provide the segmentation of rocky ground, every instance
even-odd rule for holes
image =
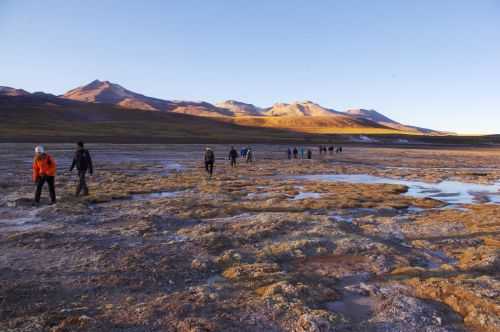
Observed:
[[[59,198],[57,205],[32,207],[33,186],[30,182],[31,145],[3,144],[0,148],[3,157],[0,164],[0,331],[429,331],[500,331],[500,205],[486,202],[451,206],[437,199],[408,197],[404,185],[343,183],[308,180],[295,176],[309,174],[357,173],[423,181],[455,180],[478,183],[492,183],[500,178],[500,150],[416,150],[344,147],[344,153],[319,157],[316,152],[313,160],[286,160],[285,146],[255,146],[257,162],[231,169],[225,160],[217,160],[214,178],[208,179],[201,165],[202,146],[91,146],[96,165],[96,174],[90,179],[91,195],[82,199],[73,196],[76,177],[67,171],[72,146],[49,146],[59,164],[57,187]],[[215,146],[216,155],[221,158],[227,154],[228,146]]]

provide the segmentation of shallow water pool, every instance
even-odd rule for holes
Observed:
[[[394,179],[364,174],[322,174],[318,175],[312,175],[298,176],[293,178],[318,181],[328,181],[367,184],[391,184],[404,185],[408,187],[408,191],[405,195],[422,198],[426,197],[433,198],[452,204],[467,204],[477,202],[488,202],[500,204],[500,183],[490,184],[492,185],[467,183],[458,181],[444,181],[436,183],[430,183],[400,179]]]

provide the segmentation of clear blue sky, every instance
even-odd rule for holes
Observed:
[[[96,79],[109,80],[141,93],[167,99],[203,100],[213,102],[232,98],[265,107],[280,101],[311,100],[338,110],[350,108],[373,108],[401,122],[438,129],[465,132],[500,133],[500,0],[428,0],[410,1],[394,0],[366,1],[246,0],[111,1],[101,0],[71,1],[50,1],[0,0],[0,84],[35,91],[40,90],[57,94]]]

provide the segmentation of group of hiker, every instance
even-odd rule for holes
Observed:
[[[293,157],[293,159],[299,159],[299,151],[296,146],[295,148],[294,146],[293,150],[290,148],[287,149],[287,155],[288,159],[292,159],[292,155]],[[305,154],[307,157],[307,159],[312,159],[312,151],[311,149],[307,149],[307,152],[302,146],[300,149],[300,159],[305,159]]]
[[[46,153],[44,147],[40,145],[35,147],[35,154],[32,166],[32,178],[36,185],[34,205],[39,205],[42,190],[45,183],[49,186],[50,205],[51,205],[56,203],[55,180],[57,165],[55,159],[50,154]],[[78,197],[82,191],[85,196],[89,194],[89,190],[86,181],[86,175],[88,171],[91,176],[93,173],[93,166],[91,157],[89,151],[84,148],[84,142],[78,142],[76,150],[74,154],[71,166],[69,170],[71,172],[75,167],[78,171],[78,181],[75,194]]]
[[[233,168],[237,166],[237,160],[239,157],[243,158],[248,163],[255,161],[253,150],[249,147],[242,148],[239,155],[234,146],[232,146],[229,152],[228,157],[230,164]],[[205,169],[209,176],[212,176],[215,162],[215,154],[213,150],[208,146],[205,151],[204,161],[205,163]]]
[[[342,146],[338,146],[336,147],[333,145],[331,145],[327,147],[327,145],[321,145],[318,147],[320,155],[325,154],[325,155],[329,152],[330,155],[334,153],[341,153],[342,151]]]
[[[33,160],[33,180],[36,185],[34,204],[39,205],[42,190],[45,183],[48,185],[51,205],[56,203],[55,180],[56,170],[57,166],[54,158],[46,152],[43,146],[39,145],[35,147],[35,156]],[[93,174],[93,168],[92,159],[88,150],[84,148],[84,143],[80,141],[77,145],[69,171],[71,172],[75,167],[78,171],[78,181],[76,189],[75,196],[79,196],[83,192],[84,196],[89,195],[89,190],[86,181],[86,173]],[[249,147],[245,147],[240,150],[240,154],[232,145],[228,155],[228,159],[232,168],[237,167],[237,160],[240,156],[248,163],[255,161],[253,150]],[[312,149],[301,147],[300,150],[295,146],[292,150],[289,146],[287,150],[288,159],[299,159],[300,152],[300,159],[312,159]],[[215,161],[215,152],[207,146],[204,157],[205,169],[209,176],[211,177],[213,173]],[[319,150],[320,154],[326,154],[330,150],[330,154],[342,152],[342,147],[338,146],[335,150],[333,144],[328,149],[326,145],[320,145]]]
[[[312,151],[309,147],[307,150],[303,147],[300,147],[300,151],[296,146],[292,149],[289,147],[287,150],[287,155],[288,159],[312,159]],[[342,146],[338,146],[336,147],[333,145],[328,146],[326,145],[320,145],[318,149],[320,155],[326,154],[329,152],[330,154],[343,152],[342,151]]]

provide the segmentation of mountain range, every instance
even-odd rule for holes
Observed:
[[[232,100],[228,100],[214,104],[206,102],[166,100],[147,96],[127,89],[117,84],[106,81],[94,80],[89,84],[73,89],[62,95],[58,96],[41,92],[30,93],[22,89],[6,87],[0,87],[0,97],[11,98],[8,102],[35,105],[53,106],[70,105],[77,108],[85,104],[95,104],[121,109],[142,111],[143,116],[147,117],[147,112],[191,115],[192,116],[213,118],[220,122],[242,126],[276,128],[299,132],[329,134],[343,132],[376,133],[400,133],[426,135],[441,135],[438,131],[401,124],[374,110],[356,109],[342,112],[324,107],[311,101],[307,101],[287,103],[278,103],[266,108],[258,107],[252,104]]]

